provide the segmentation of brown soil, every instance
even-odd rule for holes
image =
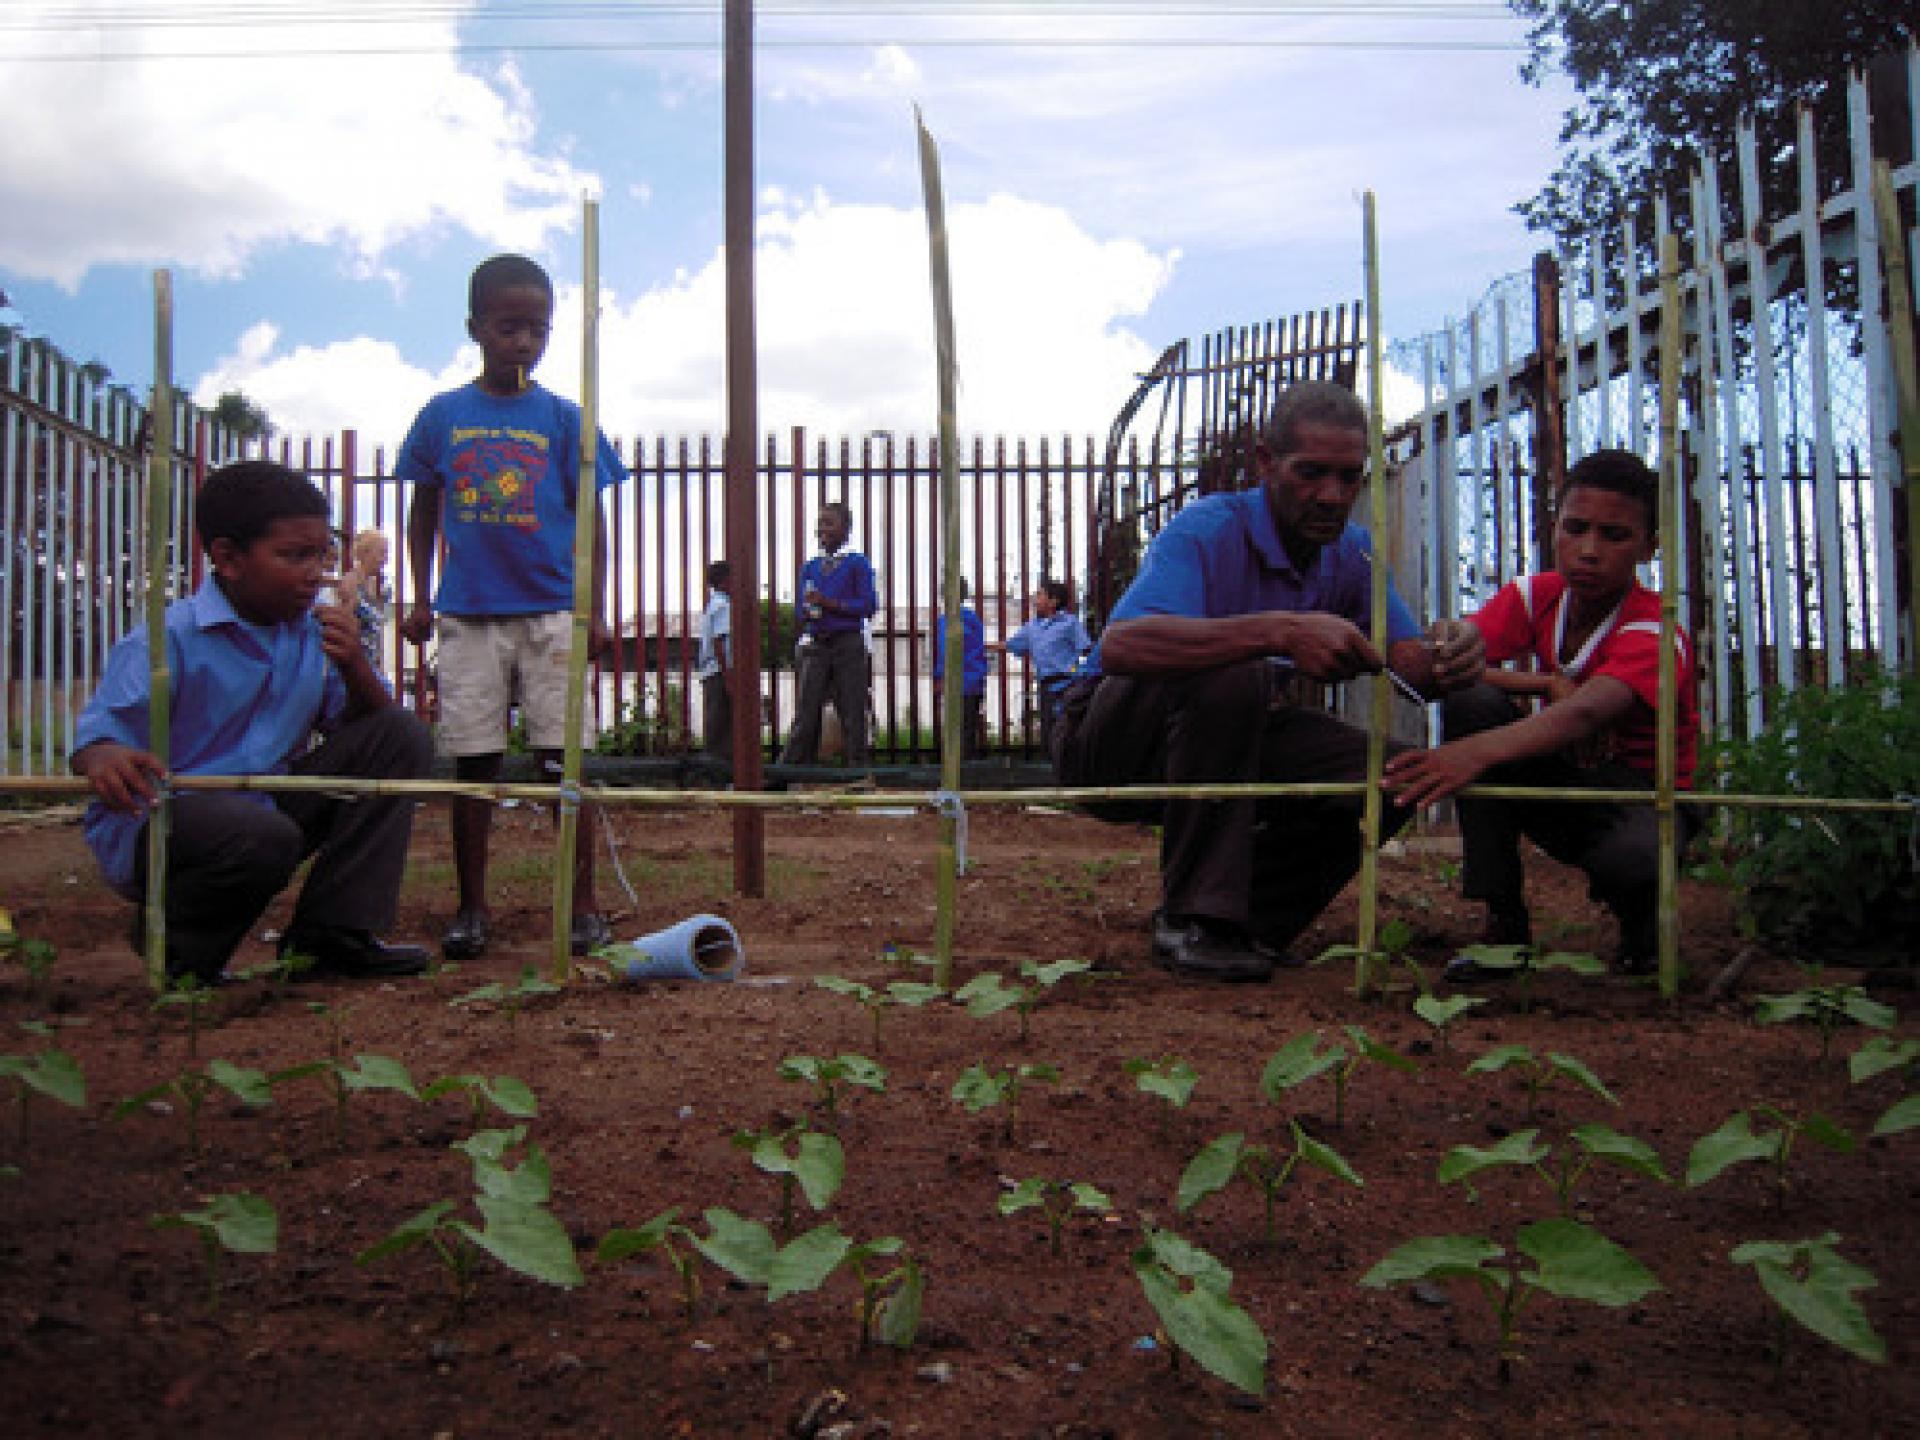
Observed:
[[[1739,949],[1727,894],[1688,882],[1683,933],[1696,989],[1675,1011],[1642,982],[1546,975],[1527,1014],[1509,988],[1457,1024],[1448,1050],[1408,1011],[1406,994],[1357,1002],[1344,963],[1284,974],[1270,986],[1224,989],[1179,983],[1146,963],[1144,934],[1157,883],[1150,834],[1042,812],[975,814],[961,899],[959,975],[1078,955],[1105,969],[1050,996],[1022,1046],[1013,1013],[982,1020],[950,1007],[891,1012],[876,1052],[864,1011],[811,983],[829,973],[884,984],[883,944],[931,945],[937,821],[813,812],[769,818],[770,898],[733,899],[725,816],[621,812],[618,852],[640,895],[615,926],[629,937],[710,908],[735,922],[749,955],[746,983],[635,988],[583,982],[517,1016],[446,1002],[544,957],[547,826],[525,808],[503,816],[496,855],[499,943],[488,957],[436,982],[229,989],[200,1055],[276,1070],[326,1053],[322,1000],[344,1024],[347,1050],[397,1057],[421,1080],[465,1071],[524,1078],[541,1100],[532,1134],[552,1159],[556,1211],[574,1237],[588,1278],[578,1290],[552,1289],[481,1260],[474,1297],[459,1319],[428,1251],[358,1268],[353,1256],[438,1198],[470,1196],[464,1104],[357,1095],[339,1140],[331,1102],[312,1080],[283,1086],[268,1109],[209,1101],[199,1162],[188,1161],[181,1113],[109,1112],[188,1063],[181,1012],[154,1009],[124,940],[126,909],[98,887],[72,819],[0,830],[0,906],[61,950],[49,997],[0,970],[0,1011],[16,1052],[39,1046],[14,1023],[49,1012],[88,1079],[84,1111],[40,1101],[0,1150],[21,1172],[0,1182],[0,1426],[10,1435],[955,1435],[1893,1435],[1920,1413],[1919,1136],[1901,1135],[1839,1155],[1806,1145],[1783,1205],[1756,1164],[1692,1191],[1599,1169],[1582,1186],[1581,1214],[1644,1261],[1667,1287],[1626,1311],[1538,1297],[1524,1319],[1524,1361],[1501,1383],[1490,1313],[1477,1289],[1372,1292],[1356,1281],[1396,1244],[1417,1234],[1482,1233],[1503,1243],[1554,1203],[1537,1178],[1510,1170],[1484,1176],[1478,1200],[1433,1178],[1443,1153],[1529,1124],[1514,1077],[1464,1074],[1469,1057],[1506,1041],[1580,1057],[1619,1095],[1618,1112],[1583,1091],[1548,1091],[1539,1121],[1549,1138],[1591,1118],[1649,1140],[1678,1173],[1693,1142],[1736,1109],[1766,1102],[1824,1111],[1858,1134],[1900,1093],[1897,1076],[1850,1088],[1841,1054],[1822,1065],[1815,1033],[1753,1026],[1741,1001],[1709,1006],[1696,992]],[[593,1264],[598,1237],[677,1205],[688,1224],[713,1205],[774,1223],[778,1188],[728,1142],[734,1132],[809,1115],[807,1093],[775,1073],[783,1056],[871,1052],[889,1071],[885,1093],[856,1092],[841,1123],[849,1177],[828,1215],[853,1237],[899,1236],[928,1272],[923,1329],[912,1349],[856,1351],[855,1283],[846,1275],[774,1305],[705,1264],[698,1313],[684,1317],[674,1276],[656,1259]],[[1298,1117],[1366,1179],[1357,1191],[1303,1166],[1282,1196],[1280,1243],[1265,1243],[1257,1194],[1232,1189],[1183,1216],[1173,1207],[1176,1178],[1201,1144],[1231,1129],[1279,1144],[1288,1114],[1259,1097],[1262,1063],[1291,1034],[1353,1022],[1421,1060],[1417,1078],[1368,1067],[1355,1077],[1341,1125],[1324,1079],[1296,1093]],[[1170,1356],[1127,1260],[1145,1222],[1174,1228],[1233,1268],[1233,1293],[1269,1338],[1268,1394],[1257,1400]],[[1876,1368],[1794,1328],[1782,1384],[1770,1383],[1777,1311],[1727,1252],[1745,1239],[1813,1237],[1831,1229],[1881,1283],[1862,1298],[1890,1356]],[[265,1194],[281,1216],[278,1252],[227,1258],[214,1314],[195,1237],[148,1220],[239,1189]],[[1387,858],[1384,911],[1413,922],[1429,966],[1476,930],[1437,852]],[[1115,1216],[1072,1220],[1057,1259],[1034,1212],[1000,1218],[996,1197],[1024,1176],[1092,1181],[1114,1199]],[[1057,1064],[1062,1082],[1030,1090],[1010,1140],[997,1113],[968,1115],[948,1094],[967,1065]],[[1607,951],[1614,937],[1574,876],[1538,861],[1535,920],[1548,942]],[[401,933],[430,938],[450,910],[443,823],[425,814]],[[1122,1063],[1173,1054],[1201,1073],[1191,1105],[1177,1112],[1136,1090]],[[1747,976],[1747,991],[1793,989],[1799,972],[1764,955]],[[1352,939],[1349,896],[1312,933],[1314,947]]]

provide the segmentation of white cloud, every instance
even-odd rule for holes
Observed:
[[[290,240],[338,246],[365,272],[400,238],[450,224],[504,247],[535,249],[577,215],[577,196],[596,181],[535,148],[535,103],[510,63],[485,77],[460,68],[455,47],[460,12],[442,19],[384,23],[369,34],[398,53],[326,55],[362,32],[330,27],[278,27],[271,34],[276,54],[262,58],[244,51],[261,37],[244,29],[82,28],[71,23],[77,9],[106,20],[124,4],[9,0],[9,16],[28,38],[11,56],[0,52],[0,133],[6,136],[5,164],[0,164],[0,265],[73,288],[92,266],[115,263],[174,264],[211,274],[236,275],[261,246]],[[202,58],[99,60],[102,50],[148,57],[191,50]],[[244,58],[208,57],[206,51],[235,46]]]

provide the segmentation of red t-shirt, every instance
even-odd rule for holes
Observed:
[[[1656,770],[1657,712],[1661,621],[1659,596],[1635,581],[1612,613],[1598,626],[1577,655],[1563,665],[1558,659],[1565,625],[1565,577],[1555,572],[1524,576],[1506,585],[1469,620],[1483,633],[1489,665],[1531,653],[1543,674],[1562,674],[1579,683],[1606,674],[1627,684],[1641,701],[1614,729],[1615,753],[1621,762],[1651,776]],[[1684,631],[1676,635],[1676,784],[1685,790],[1692,787],[1699,737],[1697,685],[1693,652]]]

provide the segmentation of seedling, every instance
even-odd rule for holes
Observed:
[[[1230,1298],[1232,1271],[1210,1254],[1173,1232],[1147,1226],[1142,1244],[1131,1255],[1131,1266],[1170,1343],[1169,1356],[1177,1370],[1179,1353],[1183,1351],[1208,1371],[1252,1396],[1264,1395],[1267,1341],[1254,1320]]]
[[[1259,1144],[1248,1144],[1240,1131],[1220,1136],[1198,1151],[1182,1173],[1177,1192],[1177,1208],[1188,1213],[1202,1200],[1224,1189],[1237,1176],[1245,1179],[1262,1193],[1264,1209],[1264,1232],[1268,1245],[1278,1245],[1277,1206],[1280,1192],[1300,1162],[1309,1164],[1358,1189],[1365,1183],[1334,1149],[1308,1136],[1295,1121],[1289,1121],[1292,1149],[1280,1153]]]
[[[1468,1011],[1487,1003],[1485,996],[1457,995],[1442,998],[1425,993],[1413,1001],[1413,1012],[1437,1031],[1443,1049],[1451,1050],[1449,1024]]]
[[[1834,1035],[1843,1024],[1852,1023],[1883,1031],[1892,1029],[1897,1017],[1891,1008],[1873,1000],[1858,986],[1823,986],[1815,984],[1787,994],[1755,996],[1755,1021],[1760,1024],[1774,1024],[1804,1021],[1816,1025],[1821,1037],[1820,1062],[1825,1063],[1830,1056]]]
[[[419,1095],[423,1101],[432,1101],[454,1093],[464,1094],[470,1103],[473,1120],[478,1125],[485,1117],[485,1107],[489,1105],[502,1114],[514,1119],[530,1119],[538,1115],[538,1102],[534,1093],[524,1081],[506,1075],[491,1077],[474,1074],[451,1074],[431,1083]]]
[[[1516,1249],[1538,1267],[1525,1271],[1518,1255],[1499,1265],[1506,1252],[1495,1242],[1482,1236],[1423,1236],[1399,1246],[1361,1278],[1361,1285],[1377,1289],[1463,1277],[1475,1279],[1495,1309],[1499,1330],[1499,1377],[1507,1383],[1519,1354],[1518,1323],[1525,1308],[1537,1292],[1617,1308],[1632,1305],[1663,1286],[1633,1255],[1584,1224],[1561,1217],[1528,1224],[1516,1236]]]
[[[356,1264],[364,1265],[429,1243],[453,1284],[455,1316],[463,1312],[472,1290],[474,1267],[482,1251],[518,1274],[568,1289],[584,1282],[570,1238],[561,1223],[544,1207],[552,1192],[550,1163],[538,1146],[527,1143],[521,1165],[508,1166],[506,1157],[526,1140],[524,1125],[507,1130],[482,1131],[452,1146],[471,1157],[476,1193],[472,1199],[484,1222],[479,1228],[455,1215],[456,1201],[442,1198],[356,1257]]]
[[[1066,959],[1042,965],[1030,960],[1021,962],[1020,972],[1031,984],[1010,984],[995,972],[982,973],[954,992],[954,999],[966,1005],[970,1015],[982,1019],[1011,1008],[1018,1013],[1019,1037],[1023,1044],[1029,1040],[1031,1015],[1046,993],[1069,976],[1086,973],[1092,968],[1089,962],[1077,959]]]
[[[883,1012],[890,1006],[920,1007],[944,995],[945,991],[938,985],[920,982],[895,981],[880,989],[837,976],[820,976],[814,981],[817,987],[831,992],[848,996],[868,1010],[871,1021],[873,1047],[877,1052],[881,1047],[881,1032]]]
[[[1911,1079],[1920,1068],[1920,1039],[1898,1039],[1885,1035],[1877,1035],[1864,1042],[1848,1059],[1850,1083],[1861,1084],[1889,1071],[1902,1071]]]
[[[33,1095],[40,1094],[74,1108],[83,1108],[85,1103],[85,1078],[77,1062],[63,1051],[44,1049],[29,1055],[0,1055],[0,1079],[11,1080],[14,1085],[19,1124],[19,1139],[23,1149],[28,1142],[30,1131],[30,1108]]]
[[[172,1096],[179,1102],[186,1116],[189,1155],[197,1160],[201,1153],[199,1123],[200,1110],[215,1088],[225,1090],[246,1105],[259,1108],[272,1103],[271,1081],[265,1072],[216,1058],[203,1067],[190,1066],[164,1082],[120,1101],[111,1112],[111,1118],[117,1120],[156,1101]]]
[[[1360,1026],[1349,1024],[1342,1026],[1353,1047],[1351,1051],[1336,1041],[1325,1051],[1318,1051],[1319,1032],[1307,1032],[1288,1041],[1270,1058],[1261,1075],[1261,1090],[1268,1100],[1278,1103],[1282,1094],[1323,1073],[1331,1073],[1335,1084],[1335,1124],[1343,1126],[1346,1089],[1354,1073],[1363,1060],[1411,1074],[1417,1067],[1411,1059],[1375,1040]]]
[[[494,982],[477,988],[448,1002],[450,1006],[461,1007],[479,1004],[496,1004],[507,1017],[509,1030],[516,1031],[519,1013],[527,1000],[543,996],[562,993],[562,986],[541,976],[533,966],[523,968],[517,981],[510,985],[503,982]]]
[[[1596,956],[1588,952],[1554,951],[1542,952],[1530,945],[1499,945],[1478,944],[1462,948],[1461,955],[1472,957],[1476,970],[1512,976],[1515,981],[1519,1012],[1530,1013],[1533,980],[1538,974],[1553,970],[1565,970],[1584,976],[1605,975],[1607,966]]]
[[[741,1131],[733,1135],[732,1144],[749,1152],[755,1167],[781,1178],[781,1234],[790,1235],[793,1229],[793,1195],[797,1186],[815,1212],[823,1210],[840,1190],[845,1178],[845,1153],[836,1136],[813,1131],[803,1122],[783,1130]]]
[[[1467,1067],[1468,1073],[1496,1073],[1511,1068],[1520,1069],[1527,1096],[1526,1116],[1530,1120],[1535,1118],[1540,1094],[1558,1079],[1570,1080],[1617,1108],[1620,1102],[1585,1064],[1568,1055],[1550,1052],[1541,1060],[1525,1045],[1508,1045],[1495,1048],[1476,1059]]]
[[[844,1053],[831,1059],[807,1055],[789,1056],[781,1061],[778,1071],[780,1078],[811,1083],[824,1110],[829,1127],[838,1131],[840,1098],[845,1087],[857,1087],[883,1093],[886,1087],[886,1071],[876,1061],[856,1053]]]
[[[1777,1385],[1783,1373],[1789,1337],[1789,1319],[1857,1357],[1878,1365],[1885,1362],[1887,1349],[1853,1294],[1878,1285],[1878,1279],[1870,1271],[1840,1256],[1835,1249],[1842,1237],[1832,1231],[1819,1237],[1795,1242],[1748,1241],[1731,1252],[1732,1263],[1752,1266],[1763,1288],[1778,1308],[1773,1377]]]
[[[0,931],[0,953],[8,954],[26,973],[37,1004],[44,1008],[50,999],[52,970],[58,957],[58,948],[46,940],[18,937],[9,918],[6,929]]]
[[[280,950],[272,960],[236,973],[236,978],[244,980],[262,979],[266,981],[269,995],[276,1000],[284,995],[288,987],[314,968],[317,961],[315,956],[297,949]]]
[[[1376,935],[1376,946],[1370,949],[1348,944],[1328,946],[1314,958],[1315,965],[1332,960],[1352,959],[1355,964],[1355,995],[1365,998],[1381,988],[1394,965],[1405,967],[1422,997],[1432,994],[1431,983],[1424,969],[1412,958],[1411,947],[1417,933],[1405,920],[1394,919],[1380,927]]]
[[[1896,1103],[1883,1113],[1876,1122],[1871,1133],[1873,1137],[1884,1137],[1920,1127],[1920,1095],[1909,1095]]]
[[[184,1006],[187,1012],[189,1060],[197,1060],[199,1035],[206,1021],[207,1010],[217,1005],[217,990],[207,985],[196,976],[189,974],[169,981],[167,987],[153,1002],[153,1008]]]
[[[1185,1108],[1198,1082],[1198,1073],[1188,1062],[1178,1057],[1164,1057],[1156,1062],[1137,1057],[1127,1060],[1124,1067],[1127,1074],[1134,1077],[1137,1088],[1145,1093],[1158,1096],[1175,1109]]]
[[[340,1058],[344,1056],[347,1046],[345,1023],[346,1012],[325,1002],[309,1001],[308,1009],[320,1023],[326,1038],[326,1053],[331,1057]]]
[[[1850,1153],[1856,1145],[1851,1134],[1823,1115],[1813,1112],[1800,1119],[1775,1106],[1755,1106],[1756,1113],[1777,1123],[1779,1129],[1756,1132],[1747,1111],[1737,1111],[1718,1128],[1695,1143],[1689,1155],[1685,1184],[1691,1189],[1710,1182],[1733,1165],[1752,1160],[1767,1160],[1773,1165],[1777,1202],[1784,1207],[1789,1185],[1788,1163],[1796,1140],[1803,1137],[1837,1153]]]
[[[1518,1130],[1487,1149],[1463,1144],[1448,1151],[1437,1170],[1439,1183],[1464,1182],[1470,1199],[1478,1200],[1470,1178],[1487,1169],[1504,1166],[1530,1167],[1553,1189],[1562,1215],[1571,1217],[1573,1192],[1595,1163],[1605,1162],[1642,1174],[1667,1185],[1672,1183],[1656,1152],[1644,1142],[1597,1123],[1579,1126],[1568,1134],[1572,1145],[1555,1148],[1538,1140],[1538,1129]]]
[[[659,1251],[680,1279],[683,1306],[688,1320],[694,1320],[700,1289],[697,1269],[691,1254],[682,1247],[697,1242],[693,1232],[676,1222],[678,1207],[672,1207],[655,1216],[636,1229],[615,1229],[603,1237],[596,1251],[596,1259],[603,1263],[614,1263],[634,1255]]]
[[[1017,1124],[1019,1099],[1024,1087],[1033,1082],[1057,1083],[1060,1077],[1058,1069],[1050,1064],[1023,1064],[1015,1068],[990,1073],[983,1064],[976,1063],[963,1071],[954,1084],[950,1095],[973,1114],[1004,1103],[1008,1107],[1003,1136],[1009,1143],[1013,1140]]]
[[[1041,1177],[1030,1177],[999,1197],[997,1204],[999,1215],[1006,1217],[1026,1209],[1038,1207],[1047,1221],[1051,1254],[1057,1257],[1063,1255],[1063,1229],[1066,1221],[1076,1210],[1096,1214],[1111,1214],[1113,1207],[1109,1197],[1090,1183],[1057,1181]]]
[[[359,1054],[350,1066],[334,1056],[299,1065],[271,1074],[268,1082],[274,1085],[318,1075],[336,1103],[336,1137],[341,1145],[345,1145],[348,1098],[355,1093],[374,1090],[395,1091],[418,1101],[423,1098],[406,1067],[395,1059],[375,1054]]]
[[[188,1228],[199,1232],[207,1275],[210,1312],[218,1313],[222,1252],[261,1254],[277,1250],[278,1218],[273,1205],[263,1197],[248,1193],[229,1193],[214,1198],[204,1209],[154,1215],[149,1222],[156,1228]]]
[[[903,1255],[903,1241],[893,1236],[858,1244],[829,1222],[778,1246],[765,1226],[717,1206],[704,1212],[710,1234],[691,1236],[692,1242],[712,1263],[750,1285],[765,1287],[769,1304],[790,1295],[819,1289],[843,1261],[861,1286],[859,1347],[863,1352],[874,1338],[903,1349],[910,1346],[918,1328],[925,1277],[917,1262]],[[887,1261],[901,1254],[901,1263],[889,1269],[875,1263]]]

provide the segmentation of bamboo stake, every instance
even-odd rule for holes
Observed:
[[[1913,288],[1899,221],[1900,213],[1886,160],[1874,161],[1872,180],[1885,274],[1885,300],[1889,349],[1895,383],[1909,547],[1908,668],[1920,670],[1920,361],[1916,360]],[[1897,654],[1889,668],[1897,670]],[[1897,623],[1890,632],[1898,634]]]
[[[1375,649],[1384,655],[1387,644],[1387,563],[1382,550],[1387,527],[1384,436],[1382,398],[1384,374],[1379,317],[1380,295],[1376,198],[1370,189],[1362,194],[1369,373],[1369,460],[1370,514],[1374,551],[1371,573],[1371,639]],[[1358,924],[1355,993],[1363,998],[1373,993],[1383,980],[1374,952],[1379,876],[1378,855],[1382,817],[1382,780],[1385,734],[1390,718],[1391,691],[1385,674],[1372,679],[1362,826],[1362,859],[1358,885]]]
[[[1655,805],[1658,840],[1657,931],[1659,987],[1664,999],[1676,997],[1679,983],[1678,837],[1675,801],[1677,770],[1677,687],[1675,669],[1678,633],[1679,417],[1682,329],[1680,303],[1678,239],[1668,230],[1659,236],[1661,302],[1659,507],[1661,590],[1660,664],[1657,694]]]
[[[960,521],[957,489],[955,352],[947,237],[938,150],[916,106],[915,117],[928,228],[938,378],[940,503],[943,542],[944,682],[942,697],[943,734],[941,780],[943,792],[958,794],[960,777],[960,750],[964,720],[962,626],[960,615],[959,535]],[[951,986],[957,888],[959,811],[942,805],[942,832],[936,879],[936,983],[945,989]]]
[[[585,671],[589,655],[594,586],[598,581],[594,565],[597,520],[599,255],[598,204],[590,197],[583,200],[583,332],[579,464],[575,524],[573,617],[565,714],[565,745],[559,803],[559,851],[555,866],[553,894],[552,979],[564,984],[571,971],[570,932],[575,887],[574,866],[579,844],[580,786],[582,759],[581,734],[585,711]]]
[[[169,772],[148,815],[145,911],[146,962],[149,981],[156,992],[166,989],[166,915],[168,858],[171,811],[171,680],[166,625],[168,598],[167,550],[172,504],[173,405],[172,382],[173,297],[170,271],[163,269],[154,273],[155,339],[152,417],[149,458],[146,619],[149,654],[149,749]]]

